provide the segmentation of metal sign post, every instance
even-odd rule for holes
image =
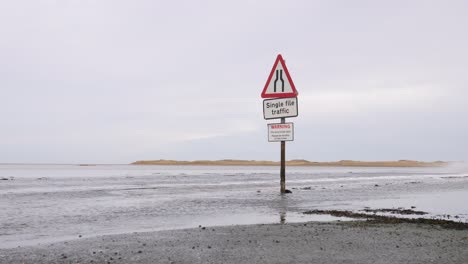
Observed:
[[[284,60],[281,55],[278,55],[265,85],[261,95],[262,98],[273,98],[263,100],[263,107],[264,119],[277,119],[281,118],[281,124],[268,124],[268,138],[269,142],[281,142],[280,182],[280,193],[287,193],[286,186],[286,161],[285,157],[286,153],[286,141],[294,141],[294,123],[286,123],[286,117],[298,117],[298,104],[297,97],[298,93],[287,68]]]
[[[285,177],[286,172],[285,159],[285,153],[286,143],[285,141],[281,141],[281,159],[280,178],[280,191],[281,193],[285,193],[286,191],[286,185],[285,181],[286,175]],[[285,118],[281,118],[281,123],[284,124],[285,122]]]

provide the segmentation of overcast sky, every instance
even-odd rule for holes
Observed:
[[[6,0],[0,2],[0,162],[77,163],[126,163],[142,159],[279,159],[279,143],[267,143],[267,121],[263,119],[261,93],[277,54],[282,53],[299,94],[299,117],[287,120],[295,123],[295,141],[287,144],[287,160],[300,158],[318,161],[349,159],[362,160],[468,160],[468,1],[462,1],[201,1],[165,1],[69,0],[39,1]]]

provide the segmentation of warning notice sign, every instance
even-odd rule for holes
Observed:
[[[272,124],[268,124],[268,141],[271,142],[289,141],[293,141],[294,139],[294,123],[276,123]]]

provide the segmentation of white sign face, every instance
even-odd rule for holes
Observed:
[[[267,99],[263,101],[263,110],[265,119],[273,119],[291,117],[298,117],[298,104],[297,97],[293,97],[290,98]]]
[[[294,124],[292,123],[277,123],[275,124],[268,124],[268,141],[271,142],[289,141],[293,141],[294,139]]]

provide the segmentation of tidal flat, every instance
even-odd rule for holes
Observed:
[[[0,208],[0,263],[24,263],[15,261],[23,258],[25,263],[83,263],[126,259],[122,262],[153,263],[157,256],[164,256],[159,263],[203,263],[208,262],[251,263],[250,259],[239,259],[242,255],[262,263],[255,255],[262,252],[277,257],[266,259],[264,263],[284,262],[288,258],[297,263],[329,263],[332,257],[335,263],[362,263],[360,256],[369,256],[371,247],[381,248],[381,256],[399,255],[409,257],[410,252],[419,252],[421,259],[442,259],[438,263],[466,263],[466,230],[445,229],[439,225],[408,223],[379,224],[356,221],[351,217],[327,214],[303,214],[312,211],[348,211],[359,214],[366,213],[392,217],[396,211],[425,213],[398,215],[402,218],[439,219],[462,223],[468,223],[468,174],[463,167],[419,167],[415,168],[377,167],[287,167],[286,185],[292,194],[279,195],[279,169],[273,166],[164,166],[108,165],[85,166],[71,165],[0,165]],[[144,240],[146,245],[160,244],[144,251],[138,241]],[[340,252],[356,253],[355,257],[340,257]],[[405,261],[385,262],[386,259],[372,263],[400,263]],[[349,241],[349,252],[340,241]],[[405,263],[428,263],[417,260]],[[397,230],[403,231],[392,238]],[[197,246],[197,241],[206,241]],[[100,250],[107,255],[98,255]],[[277,249],[284,246],[284,252]],[[254,247],[252,241],[259,242]],[[187,257],[175,260],[179,256]]]

